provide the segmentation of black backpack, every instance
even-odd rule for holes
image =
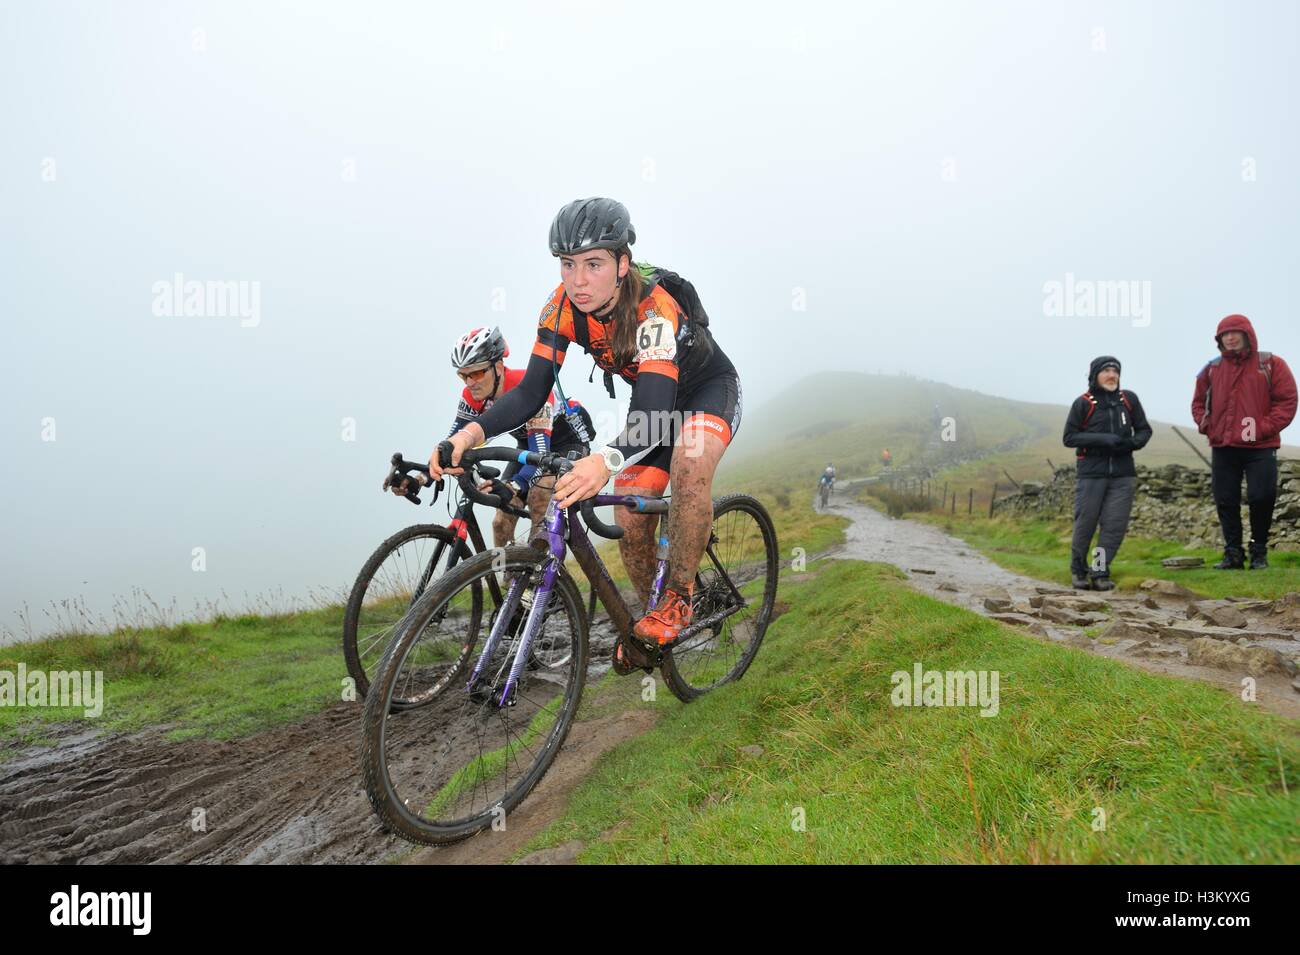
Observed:
[[[709,322],[708,316],[692,283],[675,272],[644,263],[637,263],[636,267],[641,274],[645,286],[643,294],[649,295],[656,286],[661,284],[686,313],[689,321],[698,327],[708,328]]]
[[[662,285],[683,310],[687,320],[679,326],[678,347],[686,352],[679,364],[684,374],[701,364],[711,356],[713,349],[707,313],[692,283],[675,272],[645,263],[634,263],[634,267],[640,272],[643,283],[642,298],[652,293],[656,286]],[[586,320],[574,322],[575,339],[587,354],[592,353]],[[611,398],[615,397],[612,372],[604,370],[603,375],[606,390]],[[593,379],[596,366],[594,362],[589,382]]]

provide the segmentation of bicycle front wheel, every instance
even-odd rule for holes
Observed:
[[[702,621],[728,610],[736,611],[665,653],[661,668],[666,685],[681,701],[688,702],[721,685],[740,678],[752,663],[773,614],[779,571],[779,548],[772,520],[761,503],[749,495],[733,494],[715,500],[712,532],[696,578],[692,604],[692,621]]]
[[[438,579],[404,620],[377,669],[363,714],[362,773],[369,800],[386,828],[416,843],[431,844],[454,842],[496,824],[505,825],[506,818],[543,776],[557,755],[579,706],[587,668],[587,624],[579,590],[563,567],[558,568],[552,591],[511,698],[502,704],[509,673],[521,647],[531,607],[549,555],[528,547],[512,547],[477,555]],[[506,599],[492,614],[491,625],[464,631],[463,664],[424,645],[428,621],[453,619],[447,608],[463,602],[481,607],[492,576],[498,576]],[[393,710],[392,700],[420,694],[421,688],[437,688],[429,705]]]
[[[443,526],[426,524],[407,527],[385,540],[367,560],[354,584],[346,607],[343,626],[343,651],[348,672],[354,682],[358,701],[365,698],[376,668],[399,623],[444,567],[449,554],[455,549],[461,559],[470,556],[469,548],[452,531]],[[396,706],[410,705],[410,701],[399,698],[393,701]]]

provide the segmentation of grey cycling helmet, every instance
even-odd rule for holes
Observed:
[[[567,255],[599,249],[615,250],[634,243],[636,237],[627,208],[621,203],[613,199],[595,197],[573,201],[563,207],[555,217],[550,227],[549,244],[553,256]]]
[[[509,355],[508,347],[498,326],[490,328],[476,328],[460,338],[453,349],[451,359],[454,368],[458,369],[485,362],[495,362]]]

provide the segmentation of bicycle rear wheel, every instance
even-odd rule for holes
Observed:
[[[587,667],[587,626],[581,597],[571,577],[561,567],[532,648],[551,664],[523,668],[513,705],[498,705],[524,631],[527,612],[549,555],[524,546],[479,554],[438,579],[413,609],[393,638],[377,670],[363,716],[361,765],[367,796],[385,827],[416,843],[435,844],[457,841],[504,820],[542,777],[558,753],[580,703]],[[464,631],[465,663],[438,658],[422,649],[428,622],[459,599],[481,607],[490,575],[500,574],[507,599],[491,616],[505,618],[494,643],[490,626]],[[397,695],[409,696],[423,688],[437,688],[429,705],[393,710],[390,701]],[[510,588],[517,580],[519,597],[512,601]]]
[[[773,522],[761,503],[746,494],[731,494],[715,500],[713,529],[696,578],[692,604],[692,620],[701,621],[732,606],[742,608],[664,654],[661,671],[668,688],[686,703],[721,685],[740,678],[752,663],[772,616],[779,571],[779,550]]]

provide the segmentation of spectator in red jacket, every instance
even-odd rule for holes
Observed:
[[[1259,350],[1255,330],[1245,315],[1233,314],[1220,321],[1215,337],[1220,355],[1207,363],[1197,375],[1191,411],[1201,433],[1206,435],[1212,448],[1212,488],[1225,545],[1224,558],[1215,569],[1242,569],[1245,565],[1242,547],[1241,484],[1245,475],[1251,528],[1249,551],[1251,569],[1267,568],[1267,543],[1275,504],[1278,473],[1276,455],[1281,443],[1280,432],[1293,421],[1297,408],[1297,387],[1290,368],[1280,357]]]

